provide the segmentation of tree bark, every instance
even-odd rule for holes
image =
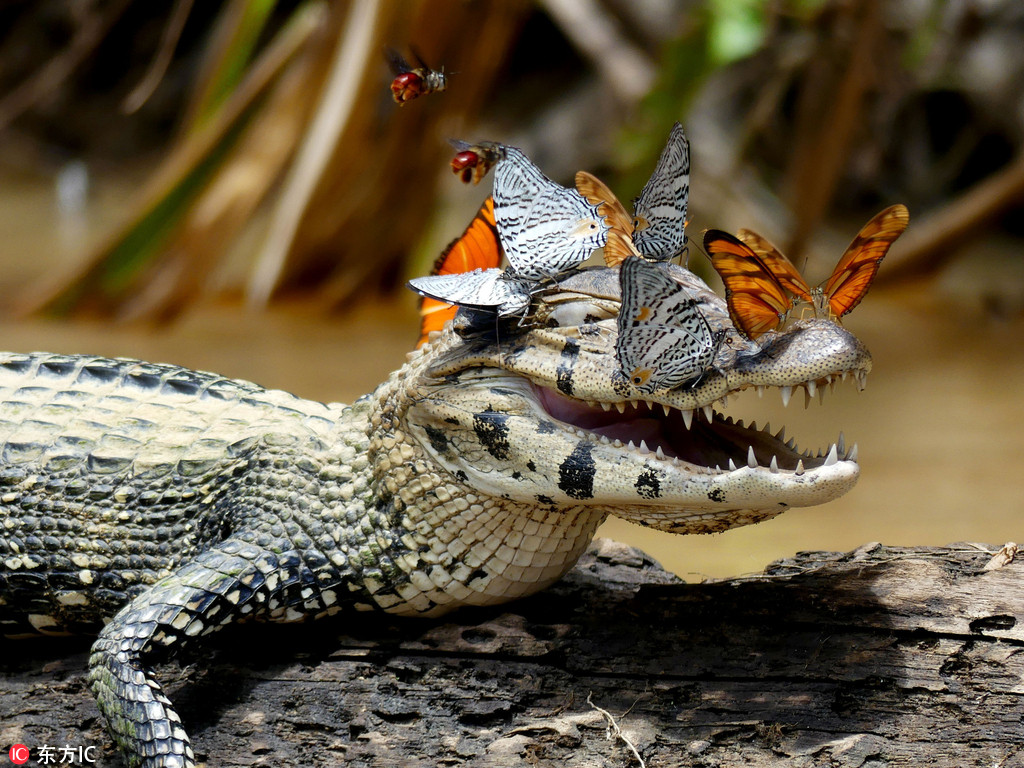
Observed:
[[[991,555],[976,545],[904,548],[869,544],[851,553],[803,553],[772,565],[762,575],[698,584],[684,584],[637,550],[599,540],[570,575],[542,595],[490,610],[465,610],[443,620],[423,621],[358,614],[301,626],[239,625],[214,638],[203,658],[161,665],[157,672],[192,736],[198,758],[212,766],[638,766],[640,756],[648,766],[852,766],[1024,767],[1024,564],[1005,556],[986,571]],[[0,756],[19,741],[35,751],[41,746],[96,746],[97,766],[121,765],[84,683],[89,641],[8,641],[0,645]]]

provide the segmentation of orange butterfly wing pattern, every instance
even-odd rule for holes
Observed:
[[[610,228],[609,236],[603,250],[606,266],[611,267],[619,264],[631,255],[641,255],[632,244],[633,220],[621,202],[605,183],[588,172],[579,170],[575,177],[575,184],[578,192],[591,204],[598,206],[598,211],[605,219]],[[613,238],[612,233],[619,233]]]
[[[462,235],[447,246],[435,263],[431,275],[461,274],[476,269],[496,268],[500,265],[502,253],[495,223],[493,198],[489,196],[482,205]],[[417,349],[427,342],[432,331],[440,331],[448,321],[454,317],[458,306],[422,296],[419,306],[421,318],[421,334],[417,344]]]
[[[792,300],[780,281],[766,262],[743,241],[725,232],[711,229],[704,233],[704,246],[725,286],[729,314],[735,326],[752,340],[770,330],[776,329],[793,306]]]
[[[838,319],[857,306],[866,294],[890,246],[903,232],[909,224],[909,210],[903,205],[894,205],[884,210],[868,221],[848,247],[825,284],[824,291],[831,313]]]
[[[740,229],[737,235],[759,258],[781,285],[795,295],[808,302],[812,301],[811,290],[793,263],[770,242],[764,237],[749,229]]]

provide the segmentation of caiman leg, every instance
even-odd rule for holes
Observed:
[[[117,743],[133,765],[145,768],[190,768],[195,765],[192,748],[178,715],[148,666],[160,651],[184,648],[199,637],[213,632],[245,615],[261,615],[287,620],[306,613],[320,613],[331,607],[325,604],[333,574],[327,569],[315,574],[285,541],[261,547],[229,538],[199,556],[130,602],[107,624],[92,647],[90,663],[90,685]]]

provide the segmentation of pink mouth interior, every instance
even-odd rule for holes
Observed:
[[[751,446],[758,464],[766,467],[774,456],[780,469],[794,469],[801,458],[807,468],[822,462],[795,451],[783,442],[764,432],[728,422],[715,412],[712,421],[708,421],[701,410],[694,411],[691,426],[687,428],[681,412],[672,408],[667,416],[660,405],[650,406],[641,400],[636,407],[626,404],[624,414],[613,408],[608,411],[564,396],[549,388],[537,387],[540,402],[545,411],[554,419],[625,444],[632,442],[638,447],[643,440],[651,452],[660,448],[667,458],[676,458],[699,466],[727,468],[730,458],[738,467],[746,464]]]

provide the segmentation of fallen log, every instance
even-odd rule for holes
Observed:
[[[422,621],[356,614],[299,626],[247,624],[231,628],[212,639],[203,658],[159,665],[157,672],[191,733],[198,758],[211,766],[641,766],[916,766],[1024,766],[1024,567],[1007,547],[995,558],[978,545],[901,548],[870,544],[849,553],[809,552],[772,564],[763,574],[698,584],[682,583],[636,549],[600,539],[567,578],[543,594],[491,610],[466,610],[440,620]],[[92,746],[96,767],[121,765],[85,685],[88,640],[2,642],[0,649],[0,747],[22,742],[31,748]]]

